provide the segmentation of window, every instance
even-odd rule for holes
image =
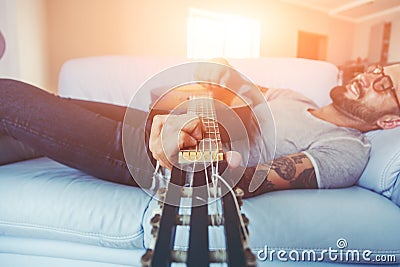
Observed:
[[[188,21],[187,54],[188,58],[201,58],[201,59],[217,57],[238,58],[250,58],[259,57],[260,51],[260,26],[258,22],[254,20],[237,16],[223,14],[219,14],[197,9],[190,9]]]

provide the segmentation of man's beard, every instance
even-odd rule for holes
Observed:
[[[364,93],[360,91],[359,99],[355,100],[347,98],[345,94],[347,92],[347,88],[344,86],[335,86],[330,92],[330,96],[332,100],[334,107],[343,113],[347,114],[354,118],[358,119],[371,124],[374,124],[384,113],[372,107],[367,106],[361,101]]]

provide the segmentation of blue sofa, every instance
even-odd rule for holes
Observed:
[[[140,189],[100,180],[44,157],[36,157],[32,151],[25,151],[22,145],[8,138],[0,136],[0,152],[4,163],[0,167],[0,266],[50,266],[105,267],[140,266],[140,258],[151,241],[151,227],[149,222],[158,203]],[[244,201],[243,209],[249,219],[250,245],[258,259],[258,266],[358,266],[362,264],[371,264],[400,266],[400,137],[400,129],[367,133],[372,145],[370,160],[357,184],[349,188],[326,190],[290,190],[269,193]],[[104,56],[69,60],[62,67],[59,82],[59,92],[61,96],[127,105],[131,97],[144,81],[165,68],[185,61],[184,59],[119,56]],[[288,88],[302,92],[320,105],[329,103],[328,91],[336,82],[338,69],[328,62],[290,58],[230,59],[232,65],[247,75],[257,84],[275,88]],[[151,98],[144,98],[141,108],[146,109]]]

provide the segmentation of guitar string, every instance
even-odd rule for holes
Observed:
[[[196,114],[199,115],[202,122],[203,123],[207,120],[209,115],[207,112],[208,111],[205,106],[206,102],[204,98],[195,98],[193,99],[195,104],[194,106],[196,110],[195,111]],[[203,159],[203,164],[205,177],[205,181],[207,189],[208,200],[212,199],[211,198],[210,189],[208,180],[209,180],[207,168],[207,162]],[[205,147],[206,143],[205,144],[204,139],[203,137],[203,142],[201,142],[200,152],[201,152],[204,159],[205,154],[203,153],[207,152]],[[215,227],[215,223],[214,216],[213,217],[211,213],[210,219],[211,218],[210,222],[211,226]],[[212,147],[210,142],[209,145],[210,161],[210,165],[212,168],[212,161],[211,157],[212,153],[211,154],[211,149]],[[207,130],[206,132],[208,136],[209,134],[209,124],[207,121]],[[212,235],[216,239],[216,233]],[[196,151],[198,151],[198,147],[196,144]],[[203,200],[207,203],[209,201]],[[207,234],[210,234],[209,230]]]
[[[212,134],[216,135],[215,126],[215,120],[212,121],[213,133],[210,133],[210,119],[209,118],[215,119],[214,108],[211,97],[211,93],[208,93],[208,97],[203,100],[207,106],[207,120],[209,123],[207,123],[208,138],[209,146],[209,151],[210,155],[209,160],[209,166],[211,166],[211,180],[213,180],[213,174],[215,173],[215,169],[213,164],[213,160],[212,156],[213,156],[212,150],[213,146],[212,141]],[[211,214],[211,223],[212,227],[215,227],[216,223],[215,218],[215,216],[218,216],[217,201],[216,202],[217,193],[218,192],[214,191],[214,198],[213,200],[211,196],[209,196],[210,200],[212,200],[214,204],[215,208],[214,214]],[[218,235],[217,231],[212,231],[211,233],[214,239],[214,240],[218,240]],[[207,183],[209,186],[209,182],[207,177]],[[218,150],[218,145],[216,149]],[[214,185],[214,190],[216,189]],[[216,165],[218,165],[218,162],[217,163]],[[206,169],[205,172],[207,173]],[[218,157],[217,160],[218,161]]]
[[[237,200],[235,193],[233,189],[219,174],[219,158],[218,160],[219,147],[217,127],[214,119],[212,126],[213,130],[211,133],[209,130],[209,121],[207,121],[207,128],[208,134],[214,134],[216,145],[217,150],[216,159],[217,162],[214,168],[213,164],[212,151],[212,138],[208,137],[209,147],[210,159],[211,173],[211,179],[213,186],[214,194],[214,198],[218,197],[217,196],[218,181],[221,180],[225,184],[229,191],[232,195],[242,231],[245,241],[248,242],[249,238],[243,218],[241,215],[240,207]],[[207,187],[208,197],[211,198],[211,193],[208,181],[208,174],[206,168],[206,162],[203,160],[206,183]],[[211,105],[211,109],[207,109],[207,111],[211,110],[211,113],[209,111],[205,117],[203,112],[202,116],[202,122],[204,117],[209,118],[210,116],[215,119],[215,110],[213,109],[213,105]],[[216,215],[220,214],[220,207],[216,200],[215,203]],[[211,225],[214,226],[216,224],[214,216],[211,216]],[[205,143],[203,139],[202,146],[202,151],[205,152]],[[201,101],[202,109],[202,113],[204,109],[204,101]],[[216,238],[217,234],[215,231],[213,237]],[[212,99],[208,99],[210,104]],[[198,150],[198,146],[196,144],[196,150]],[[220,218],[218,216],[218,221]]]
[[[214,172],[214,168],[212,168],[213,172],[212,171],[212,176],[215,176],[217,181],[220,180],[225,184],[229,191],[232,195],[235,204],[237,215],[238,215],[242,230],[242,231],[244,235],[244,239],[247,241],[249,240],[249,236],[246,230],[246,227],[242,216],[241,215],[240,207],[238,203],[237,199],[232,187],[219,175],[218,168],[219,164],[218,163],[218,157],[216,167]],[[213,127],[214,125],[214,131],[215,137],[217,137],[216,130],[216,126],[214,122]],[[219,143],[217,143],[217,148],[219,145]],[[210,98],[210,102],[212,101]],[[213,110],[214,112],[216,111],[214,110]],[[214,116],[216,115],[214,114],[213,114]],[[211,166],[213,166],[212,163]]]
[[[214,173],[214,169],[212,157],[212,140],[210,130],[210,123],[207,123],[208,138],[209,146],[210,159],[209,165],[211,166],[212,174]],[[205,104],[208,104],[207,109],[207,117],[208,122],[210,122],[209,120],[210,114],[214,119],[214,115],[212,111],[212,105],[210,104],[211,100],[210,98],[207,98],[207,103]],[[216,222],[215,221],[215,216],[211,216],[212,220],[211,221],[212,226],[215,226]],[[214,197],[216,196],[216,192],[214,192]],[[210,97],[211,93],[210,94],[209,92],[208,97]],[[209,184],[208,178],[207,180],[207,184]],[[212,197],[213,196],[209,196],[210,199],[212,199]],[[210,193],[208,194],[210,195]],[[212,215],[214,215],[213,213]],[[215,201],[214,202],[215,204]]]
[[[211,154],[213,146],[212,141],[213,139],[216,144],[216,156],[217,156],[216,160],[217,162],[214,168],[213,159],[210,155],[210,163],[212,174],[211,178],[213,193],[214,193],[213,197],[214,209],[214,213],[211,217],[212,219],[211,223],[214,228],[216,224],[221,222],[221,212],[220,208],[219,201],[217,201],[218,193],[218,179],[214,179],[215,175],[219,173],[218,166],[219,168],[219,161],[218,154],[220,150],[218,140],[218,136],[217,127],[215,119],[216,118],[215,109],[212,101],[213,101],[209,93],[206,104],[207,104],[208,118],[211,117],[211,121],[209,120],[208,126],[209,140],[209,149]],[[214,240],[218,240],[218,231],[213,231]],[[212,128],[212,131],[209,130]]]
[[[202,113],[205,109],[206,110],[205,113],[207,114],[203,114],[203,118],[204,116],[207,120],[207,135],[210,135],[209,126],[209,121],[210,111],[209,113],[210,108],[208,106],[206,107],[204,106],[208,104],[206,100],[206,98],[203,98],[201,102],[202,106]],[[210,188],[206,161],[202,161],[204,162],[204,169],[206,180],[208,196],[209,199],[212,199],[212,194]],[[209,160],[210,160],[209,165],[212,169],[213,168],[212,159],[212,145],[210,136],[208,136],[209,148],[210,157]],[[213,217],[211,213],[211,226],[215,226],[215,220],[214,215]],[[203,152],[205,149],[204,150],[205,142],[203,142]],[[209,99],[207,99],[208,101],[209,103]]]
[[[205,107],[208,103],[207,104],[206,98],[201,98],[196,100],[197,103],[201,103],[196,105],[197,113],[199,114],[200,112],[202,122],[206,122],[207,119],[207,132],[206,130],[207,135],[210,135],[209,116],[210,116],[209,107]],[[203,159],[203,164],[205,176],[205,183],[206,183],[208,199],[210,200],[212,195],[210,192],[209,180],[207,168],[207,162]],[[210,154],[209,162],[212,169],[212,174],[214,173],[212,161],[212,145],[210,136],[207,136],[209,140],[208,141],[209,148],[208,149]],[[212,213],[210,215],[211,220],[210,223],[212,227],[215,227],[216,223],[215,224],[215,219]],[[205,146],[206,144],[203,139],[201,150],[203,153],[207,152]],[[216,241],[217,239],[217,234],[218,233],[214,232],[213,236]]]
[[[219,142],[220,137],[219,134],[219,130],[217,134],[217,131],[218,129],[214,119],[213,124],[213,131],[217,145],[217,153],[219,153],[219,149],[223,149],[219,147],[220,143]],[[213,184],[215,192],[215,197],[217,197],[218,179],[212,179]],[[220,216],[221,212],[220,207],[215,200],[215,207],[218,215]],[[215,173],[218,174],[219,172],[219,162],[216,163]],[[216,112],[213,104],[212,103],[213,111],[212,109],[213,114],[213,118],[216,118]],[[219,216],[218,221],[220,221],[220,217]],[[212,99],[211,101],[213,101]],[[218,157],[217,160],[218,161]]]
[[[249,240],[249,236],[246,230],[246,227],[242,216],[241,215],[240,207],[238,203],[237,199],[232,187],[218,174],[215,174],[216,177],[224,183],[227,187],[230,193],[232,194],[234,201],[236,209],[236,211],[238,215],[242,230],[242,231],[244,234],[244,238],[247,242]]]
[[[216,143],[217,158],[217,162],[215,166],[211,163],[210,163],[212,167],[212,173],[213,174],[218,173],[218,169],[219,165],[218,160],[219,162],[218,155],[220,148],[219,148],[217,127],[215,121],[216,115],[214,106],[212,102],[213,101],[210,97],[209,102],[209,104],[211,112],[211,116],[213,119],[212,123],[212,127],[213,129],[212,134],[214,134],[214,140]],[[211,177],[214,192],[214,196],[215,200],[216,200],[217,194],[218,185],[217,182],[219,180],[214,179],[212,174],[212,177],[212,179]],[[214,204],[217,218],[218,222],[220,221],[220,211],[218,203],[214,200]],[[211,141],[212,139],[210,137],[210,147],[211,145]]]

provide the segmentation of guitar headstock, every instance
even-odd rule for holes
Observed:
[[[229,266],[256,266],[256,259],[249,246],[249,233],[248,229],[249,219],[241,212],[242,200],[244,191],[239,188],[227,190],[228,183],[221,182],[216,188],[211,183],[207,191],[205,187],[191,186],[185,186],[178,189],[174,187],[162,188],[158,190],[159,206],[151,220],[153,240],[150,247],[142,257],[142,266],[169,266],[173,263],[184,263],[188,266],[208,266],[212,263],[225,263]],[[184,175],[192,176],[195,181],[202,179],[201,172],[189,174],[173,168],[173,175],[177,173]],[[180,239],[184,236],[189,236],[188,248],[181,250]],[[178,198],[181,206],[175,206],[168,203],[173,198]],[[225,244],[220,249],[211,244],[220,243],[220,239],[225,240]]]

